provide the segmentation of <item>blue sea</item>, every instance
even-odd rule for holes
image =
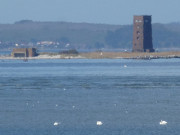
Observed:
[[[27,62],[20,60],[0,60],[0,135],[179,135],[180,131],[180,59],[165,59],[143,60],[121,59],[56,59],[52,60],[30,60]],[[159,125],[160,120],[168,121],[166,125]],[[97,121],[101,121],[103,125],[97,125]],[[55,122],[59,124],[54,125]]]

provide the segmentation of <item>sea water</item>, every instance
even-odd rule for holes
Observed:
[[[0,135],[155,135],[159,134],[168,135],[178,135],[180,131],[180,59],[160,59],[148,60],[114,59],[55,59],[53,60],[30,60],[27,62],[20,60],[0,60]],[[166,125],[161,125],[158,123],[162,120],[168,121]],[[102,122],[98,126],[97,122]]]

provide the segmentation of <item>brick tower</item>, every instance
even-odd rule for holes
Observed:
[[[144,15],[146,16],[134,16],[133,25],[133,50],[131,51],[136,52],[154,52],[152,41],[152,31],[151,20],[151,16],[150,16]]]

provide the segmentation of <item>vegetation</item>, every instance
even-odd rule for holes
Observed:
[[[160,52],[148,53],[144,53],[132,52],[134,53],[126,52],[89,52],[87,53],[80,53],[80,56],[84,57],[82,58],[97,59],[104,59],[109,58],[107,59],[119,58],[136,59],[144,59],[148,60],[152,59],[165,58],[180,58],[180,52]]]
[[[59,54],[65,54],[69,55],[74,54],[75,55],[79,54],[77,50],[75,49],[69,49],[71,50],[67,50],[59,52]]]
[[[132,35],[133,29],[132,25],[113,25],[99,24],[79,23],[57,22],[34,22],[30,20],[23,20],[12,24],[0,24],[0,47],[5,48],[14,47],[15,44],[29,45],[30,46],[34,45],[38,47],[37,42],[44,41],[53,41],[58,49],[59,48],[70,49],[74,48],[79,49],[95,49],[99,50],[103,48],[108,49],[119,49],[117,48],[132,49]],[[180,48],[180,23],[173,23],[171,24],[153,24],[153,40],[154,48]],[[49,45],[43,47],[53,47]]]

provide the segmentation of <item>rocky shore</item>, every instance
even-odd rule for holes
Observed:
[[[67,54],[49,53],[42,53],[35,57],[25,57],[27,58],[21,57],[14,57],[6,55],[2,55],[1,54],[0,59],[148,59],[157,59],[164,58],[162,59],[175,58],[180,58],[180,52],[163,52],[145,53],[141,53],[123,52],[88,52],[86,53],[71,54]]]

